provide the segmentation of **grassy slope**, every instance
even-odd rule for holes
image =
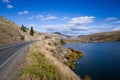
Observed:
[[[26,66],[25,65],[23,69],[22,67],[21,74],[22,76],[20,80],[63,80],[64,78],[62,74],[60,74],[58,70],[54,65],[50,64],[50,62],[46,59],[44,55],[37,51],[36,51],[34,47],[32,47],[30,52],[27,57],[27,61]]]
[[[21,35],[20,29],[19,28],[16,24],[5,19],[1,17],[0,18],[0,43],[8,43],[18,41],[20,41]]]
[[[56,58],[54,57],[48,52],[43,49],[41,53],[41,49],[43,48],[40,48],[40,43],[37,43],[31,46],[33,47],[30,48],[30,52],[27,57],[26,60],[26,62],[24,66],[21,70],[21,73],[19,78],[15,78],[15,80],[80,80],[69,68]]]
[[[0,16],[0,44],[3,43],[10,43],[14,42],[25,41],[20,38],[24,35],[25,36],[27,37],[25,39],[26,41],[31,40],[38,39],[39,33],[37,32],[35,32],[34,36],[32,36],[29,34],[30,32],[28,29],[27,32],[25,32],[21,31],[20,26],[19,26],[12,22]]]

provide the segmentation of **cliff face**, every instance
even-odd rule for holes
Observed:
[[[93,34],[82,36],[78,38],[70,38],[66,40],[66,43],[75,42],[100,42],[113,41],[120,41],[120,30],[116,31],[108,32],[106,32]]]

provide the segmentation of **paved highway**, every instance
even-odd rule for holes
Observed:
[[[25,47],[33,43],[33,42],[37,42],[35,41],[30,41],[28,42],[23,42],[8,44],[1,44],[0,47],[0,70],[3,66],[4,68],[4,65],[8,63],[13,57],[19,53],[19,51],[20,51]]]

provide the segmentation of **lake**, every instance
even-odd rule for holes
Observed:
[[[120,42],[104,42],[100,43],[75,43],[67,44],[64,46],[69,47],[83,52],[83,57],[77,60],[76,59],[75,65],[74,72],[78,75],[82,77],[85,77],[83,76],[87,75],[91,77],[91,80],[120,80]]]

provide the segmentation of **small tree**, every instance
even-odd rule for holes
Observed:
[[[26,32],[26,28],[23,24],[21,27],[21,30],[24,32]]]
[[[31,27],[30,34],[32,37],[34,34],[34,32],[33,27]]]

